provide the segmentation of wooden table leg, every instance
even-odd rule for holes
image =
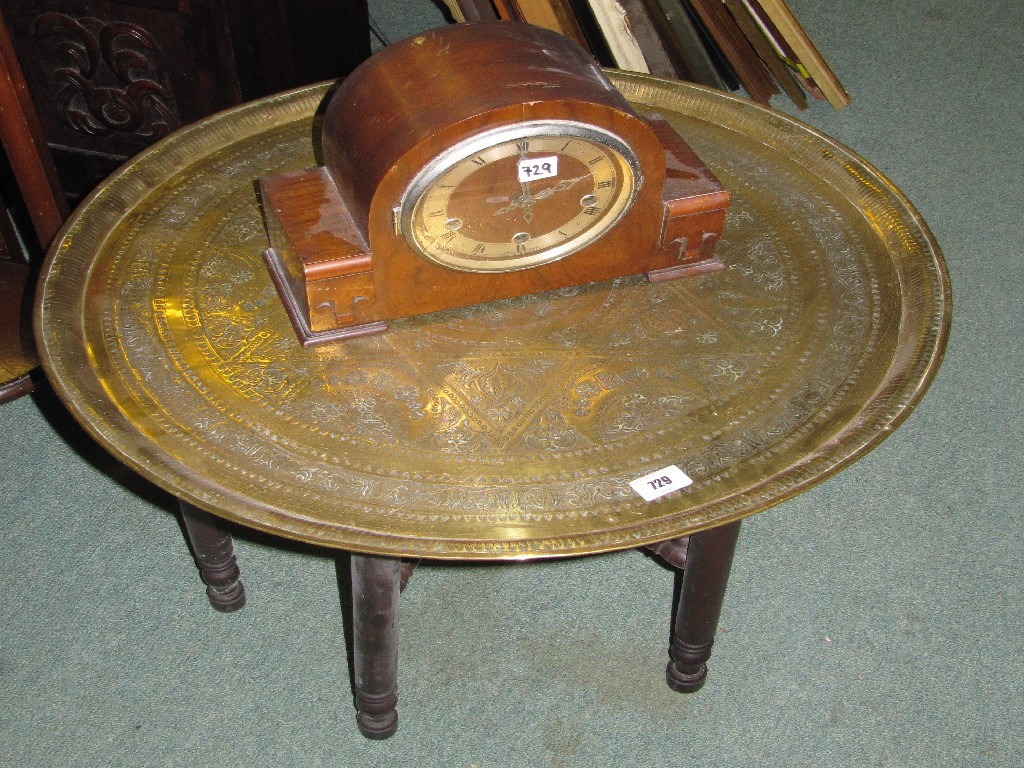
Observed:
[[[351,559],[353,634],[353,674],[358,728],[365,737],[384,740],[394,734],[397,728],[397,702],[398,612],[402,566],[401,559],[357,554],[353,553]]]
[[[694,692],[703,686],[707,672],[706,663],[710,656],[724,597],[741,522],[732,523],[695,534],[690,537],[670,652],[670,659],[666,671],[666,677],[669,687],[678,692]]]
[[[207,594],[212,607],[221,612],[232,612],[244,607],[246,597],[235,555],[232,537],[220,527],[216,519],[208,513],[179,499],[180,510],[195,560],[207,589]]]

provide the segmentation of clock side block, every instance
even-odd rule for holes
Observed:
[[[715,248],[723,233],[731,196],[718,179],[668,122],[658,116],[645,117],[664,149],[666,172],[663,188],[664,216],[660,244],[662,250],[676,257],[679,264],[647,272],[650,280],[655,281],[721,269],[725,266],[715,255]]]
[[[363,316],[371,315],[376,299],[376,288],[373,276],[373,261],[365,235],[353,218],[343,197],[334,181],[323,167],[262,178],[259,182],[260,195],[270,246],[265,256],[279,293],[294,323],[300,320],[313,333],[352,324],[356,319],[355,307],[362,304]]]

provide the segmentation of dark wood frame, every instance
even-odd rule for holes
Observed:
[[[386,739],[397,731],[399,606],[400,596],[416,563],[401,558],[351,553],[349,586],[351,597],[351,669],[357,728],[370,739]],[[697,691],[704,685],[741,523],[737,521],[647,548],[683,575],[677,603],[673,606],[674,618],[666,675],[668,686],[681,694]],[[212,607],[221,612],[237,611],[246,603],[231,536],[217,518],[183,501],[179,503],[189,541]]]

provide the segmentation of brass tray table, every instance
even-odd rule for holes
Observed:
[[[667,118],[721,179],[733,200],[719,254],[726,271],[659,284],[626,279],[399,321],[384,334],[302,350],[260,258],[267,243],[253,182],[257,177],[315,165],[315,115],[328,86],[313,86],[243,105],[178,132],[139,156],[84,202],[56,239],[41,277],[35,332],[47,374],[66,405],[104,447],[178,499],[214,606],[232,610],[244,600],[230,540],[216,519],[352,552],[355,690],[360,729],[369,736],[388,737],[396,726],[397,610],[402,565],[420,558],[511,560],[579,555],[650,545],[679,567],[689,544],[667,678],[676,690],[696,690],[704,679],[740,521],[810,487],[866,453],[895,428],[917,404],[938,368],[948,333],[951,291],[940,251],[918,213],[894,186],[855,153],[798,121],[720,92],[645,76],[610,73],[613,81],[639,110]],[[652,502],[644,501],[628,483],[672,464],[693,478],[693,485]]]

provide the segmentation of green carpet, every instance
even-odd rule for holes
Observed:
[[[1017,0],[961,5],[939,0],[792,0],[791,5],[855,99],[840,113],[819,102],[799,117],[855,149],[885,173],[921,211],[945,253],[954,288],[954,325],[945,363],[930,392],[909,420],[875,451],[832,480],[744,524],[706,688],[688,697],[672,693],[663,683],[673,576],[636,551],[539,565],[423,566],[402,598],[399,731],[389,742],[367,742],[355,728],[334,559],[329,554],[236,530],[236,545],[250,602],[235,615],[210,610],[169,499],[122,469],[84,437],[47,392],[0,407],[0,589],[0,766],[70,766],[434,766],[457,767],[803,766],[1010,767],[1024,766],[1024,518],[1020,503],[1022,452],[1022,343],[1021,178],[1024,167],[1024,15]],[[429,1],[375,0],[370,9],[392,41],[444,20]]]

